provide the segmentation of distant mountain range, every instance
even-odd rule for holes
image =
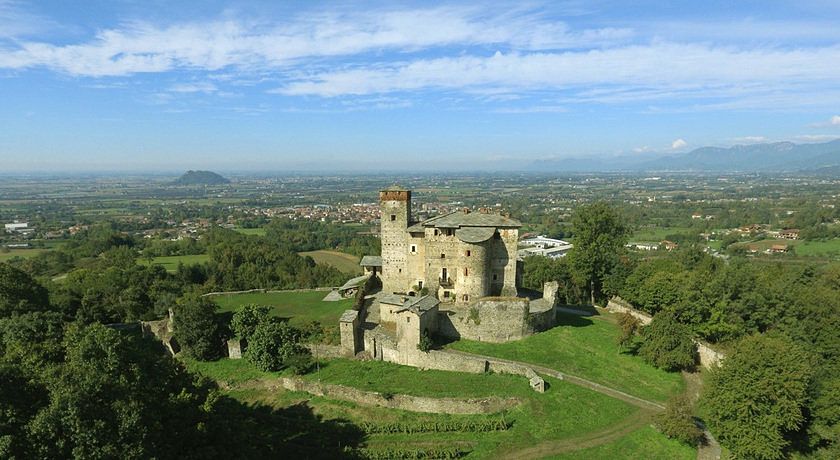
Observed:
[[[215,185],[226,184],[230,182],[229,180],[218,174],[210,171],[197,171],[189,170],[173,182],[174,185]]]
[[[840,139],[829,142],[814,144],[797,144],[789,142],[782,142],[732,146],[728,148],[714,147],[702,147],[683,154],[641,154],[637,156],[628,155],[602,159],[596,158],[575,158],[552,160],[543,160],[532,162],[527,169],[543,171],[591,172],[600,171],[661,171],[712,172],[811,172],[819,174],[834,175],[840,171]]]

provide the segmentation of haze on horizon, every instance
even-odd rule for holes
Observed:
[[[0,155],[4,171],[172,171],[186,168],[246,171],[325,170],[493,170],[505,165],[551,158],[679,153],[701,146],[778,141],[815,142],[840,138],[840,3],[828,1],[670,2],[666,8],[655,2],[578,1],[481,4],[477,2],[383,2],[366,4],[313,2],[129,2],[87,1],[77,2],[0,0]]]

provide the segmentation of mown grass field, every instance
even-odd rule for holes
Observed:
[[[291,322],[299,324],[315,320],[326,326],[338,325],[338,319],[342,312],[352,307],[353,299],[345,299],[333,302],[328,302],[321,300],[327,295],[328,291],[302,291],[300,292],[248,293],[212,296],[211,299],[219,305],[221,312],[235,312],[244,305],[249,304],[265,305],[272,307],[272,314],[280,317],[291,318]]]
[[[9,249],[8,252],[0,252],[0,262],[4,262],[8,260],[12,259],[16,257],[27,258],[33,257],[48,250],[43,248],[31,248],[29,249]]]
[[[681,234],[691,234],[693,233],[692,229],[685,227],[643,227],[636,230],[630,238],[630,241],[637,242],[659,242],[665,239],[668,235]]]
[[[206,254],[200,254],[198,255],[174,256],[163,256],[152,259],[151,264],[157,265],[161,265],[169,272],[176,272],[180,262],[186,265],[208,262],[210,256]],[[145,259],[139,258],[137,262],[148,266],[149,261]]]
[[[336,359],[321,362],[320,371],[314,371],[303,378],[385,393],[438,397],[517,397],[523,404],[501,414],[461,416],[416,413],[365,406],[282,390],[268,390],[256,381],[287,374],[260,372],[245,360],[221,360],[210,364],[184,359],[188,368],[224,384],[229,395],[245,402],[271,405],[278,408],[306,402],[318,415],[328,419],[340,419],[359,424],[366,422],[383,423],[395,422],[414,423],[434,421],[475,420],[500,417],[513,424],[509,430],[495,432],[401,433],[367,435],[363,446],[368,449],[461,446],[470,451],[468,458],[495,458],[536,446],[550,453],[556,450],[552,443],[563,439],[563,449],[574,455],[582,446],[593,446],[584,451],[590,458],[693,458],[695,450],[672,442],[648,426],[650,415],[619,400],[554,379],[547,379],[550,389],[543,395],[532,391],[524,377],[500,374],[472,374],[418,369],[379,361],[359,361]],[[627,420],[634,420],[628,433],[610,437],[603,433],[610,433],[613,425],[627,425]],[[583,458],[579,455],[567,458]]]
[[[363,271],[362,267],[359,266],[360,258],[354,255],[332,250],[303,251],[298,255],[311,257],[318,264],[330,265],[343,272],[350,274],[362,275]]]
[[[591,380],[645,399],[663,401],[683,388],[683,382],[679,373],[669,373],[655,368],[643,362],[640,358],[620,352],[617,345],[618,327],[603,317],[596,316],[587,318],[558,313],[559,326],[545,332],[517,341],[501,344],[495,344],[462,340],[449,345],[451,348],[468,352],[527,362],[547,367]]]

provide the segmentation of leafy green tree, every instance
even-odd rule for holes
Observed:
[[[206,422],[206,416],[202,408],[208,397],[209,388],[193,385],[193,379],[177,363],[163,354],[159,345],[136,334],[122,333],[99,324],[69,328],[64,342],[66,361],[59,371],[46,379],[50,402],[28,422],[36,458],[168,458],[189,457],[206,442],[195,427]]]
[[[268,319],[271,308],[267,306],[263,306],[252,304],[247,304],[235,313],[231,321],[231,328],[237,337],[246,341],[250,338],[259,324]]]
[[[668,312],[664,312],[654,316],[653,321],[647,326],[643,328],[641,333],[642,343],[639,348],[639,355],[649,363],[657,367],[671,371],[692,368],[695,363],[695,346],[690,328],[683,324],[679,323],[674,315]]]
[[[657,417],[656,424],[657,428],[664,434],[670,438],[676,439],[684,443],[694,446],[698,444],[704,437],[702,430],[696,425],[693,415],[693,410],[691,400],[687,394],[683,393],[670,398],[666,404],[664,412]]]
[[[804,409],[808,399],[808,389],[813,377],[812,358],[803,348],[786,338],[753,335],[738,342],[719,368],[712,373],[701,401],[704,419],[717,437],[739,458],[765,459],[770,460],[784,458],[794,432],[802,427],[806,420]]]
[[[246,357],[260,369],[266,371],[276,371],[285,367],[289,358],[295,355],[308,352],[306,348],[299,345],[300,331],[284,322],[274,319],[270,319],[260,323],[256,328],[250,338]]]
[[[34,458],[26,427],[28,422],[40,408],[46,405],[48,400],[46,390],[41,386],[35,383],[17,367],[0,363],[0,458],[8,459],[21,458]]]
[[[612,271],[619,260],[619,255],[623,252],[630,230],[622,216],[606,202],[598,202],[593,204],[583,206],[577,209],[572,218],[572,223],[574,238],[574,246],[569,253],[570,263],[576,278],[589,285],[591,301],[594,305],[596,298],[600,298],[604,281]]]
[[[221,340],[219,332],[219,326],[215,315],[218,308],[216,304],[207,298],[196,295],[188,295],[180,300],[174,311],[173,322],[175,338],[187,354],[197,359],[206,361],[216,359],[221,355]]]
[[[35,311],[43,311],[50,308],[49,299],[47,290],[26,273],[5,263],[0,263],[0,317],[8,316]]]

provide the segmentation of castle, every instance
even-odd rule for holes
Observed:
[[[382,289],[361,311],[347,310],[340,320],[341,343],[345,354],[354,355],[364,350],[371,358],[401,363],[417,363],[418,345],[424,335],[455,339],[463,338],[492,342],[516,340],[554,325],[558,286],[556,282],[547,283],[541,298],[520,289],[521,263],[517,259],[519,222],[507,216],[485,212],[457,211],[418,221],[412,220],[411,191],[397,186],[380,190],[381,226],[381,256],[365,256],[360,263],[371,277],[380,277]]]
[[[443,302],[467,303],[485,296],[517,296],[518,272],[516,259],[519,222],[508,217],[482,212],[458,211],[430,218],[421,222],[412,221],[410,191],[396,186],[380,191],[381,221],[381,273],[384,292],[414,295],[427,292]]]

